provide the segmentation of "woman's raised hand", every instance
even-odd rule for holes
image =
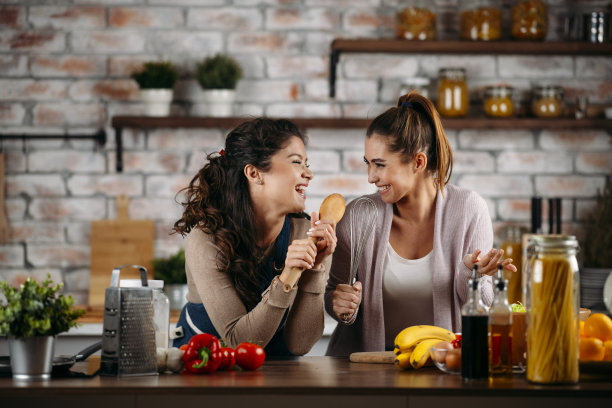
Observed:
[[[512,263],[513,261],[510,257],[499,262],[505,252],[501,249],[493,249],[481,256],[481,250],[477,250],[472,254],[467,254],[464,258],[464,263],[468,269],[473,269],[474,264],[478,264],[478,270],[479,274],[493,275],[497,270],[497,265],[502,264],[504,269],[515,273],[517,269]]]
[[[349,321],[356,312],[361,302],[362,286],[361,282],[358,281],[352,286],[345,284],[338,284],[332,295],[333,296],[332,301],[333,311],[340,320]]]
[[[316,269],[320,269],[322,262],[330,255],[334,252],[337,245],[337,239],[335,229],[335,222],[326,219],[320,220],[314,211],[311,216],[311,228],[307,233],[308,237],[317,239],[316,246],[317,252],[313,268]]]

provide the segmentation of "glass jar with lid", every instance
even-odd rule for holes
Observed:
[[[448,117],[461,117],[467,115],[469,107],[469,97],[467,85],[465,68],[441,68],[439,71],[437,94],[437,108],[440,115]]]
[[[513,38],[519,40],[542,40],[546,37],[547,31],[547,3],[543,0],[520,0],[516,1],[512,9],[512,23],[511,30]]]
[[[432,40],[436,38],[436,15],[433,2],[424,0],[400,0],[398,6],[398,10],[396,18],[396,37],[400,39],[415,40]]]
[[[512,99],[514,88],[506,85],[497,85],[493,86],[488,86],[485,88],[484,107],[484,111],[487,116],[492,117],[504,118],[513,116],[514,112],[514,104]]]
[[[579,379],[579,272],[577,258],[578,244],[575,236],[563,235],[534,235],[529,238],[527,249],[527,282],[526,297],[527,319],[527,369],[526,374],[528,381],[536,383],[576,383]]]
[[[411,91],[415,91],[427,98],[429,98],[430,79],[423,77],[414,77],[410,78],[407,78],[402,81],[399,92],[399,96],[405,95]]]
[[[502,26],[502,5],[500,0],[465,0],[461,1],[460,12],[460,38],[464,40],[479,40],[484,41],[497,40],[501,38]]]
[[[563,100],[563,89],[559,86],[538,86],[533,89],[532,102],[531,106],[533,115],[537,117],[546,118],[562,117],[564,107]]]

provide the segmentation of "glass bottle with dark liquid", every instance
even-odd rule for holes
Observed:
[[[502,375],[508,375],[512,374],[512,339],[511,335],[512,329],[512,310],[508,302],[508,280],[504,279],[503,274],[503,267],[499,264],[497,278],[494,283],[494,287],[495,295],[493,303],[489,311],[490,354],[489,361],[489,371],[491,376]]]
[[[461,308],[462,320],[462,343],[461,366],[461,375],[463,379],[484,379],[488,377],[488,308],[482,303],[480,292],[481,283],[477,276],[478,265],[474,265],[473,273],[472,277],[469,281],[469,295],[468,302]]]

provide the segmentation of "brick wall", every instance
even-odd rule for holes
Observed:
[[[121,193],[131,196],[130,216],[156,221],[155,255],[166,256],[182,245],[181,237],[169,236],[170,228],[181,212],[173,197],[203,163],[205,154],[221,148],[225,129],[159,129],[146,132],[127,129],[124,133],[124,173],[116,174],[113,132],[109,125],[112,115],[142,113],[138,88],[128,75],[144,61],[164,56],[181,68],[181,80],[175,89],[174,114],[189,114],[191,102],[200,90],[190,77],[196,62],[216,52],[228,52],[242,63],[246,77],[238,85],[237,113],[242,115],[352,117],[372,117],[396,101],[401,79],[417,75],[436,79],[438,68],[449,64],[466,66],[474,100],[485,85],[503,81],[516,87],[525,98],[533,84],[563,84],[569,102],[579,95],[587,95],[593,104],[612,104],[612,57],[467,56],[343,54],[338,69],[337,99],[328,99],[328,56],[330,43],[334,37],[392,37],[397,0],[24,0],[0,0],[0,134],[91,134],[103,126],[110,137],[104,148],[97,148],[92,140],[4,140],[1,145],[6,157],[6,208],[11,228],[11,242],[0,246],[0,278],[16,283],[29,275],[40,277],[49,272],[55,280],[62,281],[79,303],[87,303],[90,222],[115,216],[114,198]],[[592,204],[595,194],[612,172],[611,134],[601,130],[565,131],[516,131],[447,131],[456,155],[452,182],[477,191],[486,198],[495,225],[529,222],[529,198],[535,194],[563,197],[564,233],[578,233],[581,217]],[[316,209],[324,195],[338,191],[350,198],[370,191],[362,162],[364,130],[340,130],[310,129],[309,158],[316,175],[309,189],[308,211]],[[574,1],[550,0],[549,40],[559,39],[563,14],[608,5],[607,1]],[[457,38],[457,0],[436,0],[439,39]],[[505,0],[505,17],[510,2]]]

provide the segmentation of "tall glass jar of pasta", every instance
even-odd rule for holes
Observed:
[[[579,276],[577,258],[578,244],[575,236],[559,235],[532,235],[529,241],[528,248],[526,304],[527,308],[527,380],[534,383],[576,383],[579,379]]]

